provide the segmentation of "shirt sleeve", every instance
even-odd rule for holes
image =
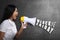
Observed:
[[[6,32],[7,30],[8,25],[7,22],[3,22],[0,26],[0,31],[2,32]]]

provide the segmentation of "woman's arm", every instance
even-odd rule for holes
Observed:
[[[20,36],[24,29],[21,27],[20,29],[16,34],[15,38],[18,38]]]
[[[15,37],[16,39],[20,36],[24,29],[23,27],[28,25],[26,24],[21,23],[22,25],[19,31],[17,32]]]
[[[0,31],[0,40],[3,40],[3,38],[5,34],[5,33]]]

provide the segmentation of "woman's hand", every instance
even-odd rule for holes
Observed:
[[[20,22],[22,23],[20,24],[22,24],[20,29],[17,33],[15,37],[17,40],[18,38],[21,34],[23,31],[23,29],[27,29],[24,27],[27,27],[27,23]]]
[[[21,22],[22,26],[20,26],[24,29],[28,28],[27,27],[27,23],[23,22],[25,23]]]

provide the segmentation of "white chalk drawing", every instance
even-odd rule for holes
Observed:
[[[47,31],[47,32],[51,34],[53,32],[56,22],[48,21],[44,21],[37,19],[36,21],[36,25],[42,28]]]

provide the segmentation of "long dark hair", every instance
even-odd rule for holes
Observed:
[[[10,5],[7,5],[4,11],[3,18],[2,16],[2,21],[1,22],[5,20],[10,18],[12,16],[14,11],[15,11],[16,6],[14,5],[8,4]]]

